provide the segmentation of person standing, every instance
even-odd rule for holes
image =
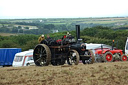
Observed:
[[[41,45],[41,43],[45,38],[43,33],[38,39],[38,41]]]

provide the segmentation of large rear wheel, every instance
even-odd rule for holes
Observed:
[[[86,56],[86,57],[82,59],[82,63],[85,64],[93,64],[95,61],[95,57],[92,51],[90,50],[86,50],[84,55]]]
[[[113,54],[110,52],[106,52],[103,56],[103,61],[106,62],[113,62]]]
[[[37,66],[45,66],[49,65],[49,64],[51,60],[51,52],[48,46],[44,44],[40,44],[36,46],[34,50],[33,57],[34,61]]]
[[[75,50],[71,50],[68,55],[67,59],[67,63],[70,65],[72,65],[73,64],[78,65],[80,57],[79,59],[79,53]]]

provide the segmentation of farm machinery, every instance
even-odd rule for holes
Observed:
[[[118,49],[113,47],[114,45],[114,39],[113,41],[111,50],[110,48],[103,48],[103,45],[101,45],[101,48],[95,50],[95,61],[98,62],[107,62],[120,61],[127,61],[128,59],[126,55],[124,53],[123,55],[123,50]]]
[[[76,39],[71,35],[64,35],[62,39],[56,40],[50,39],[52,40],[47,41],[45,38],[42,43],[35,46],[33,54],[33,58],[36,65],[39,66],[46,66],[50,64],[55,65],[55,66],[58,65],[64,65],[66,63],[70,65],[74,64],[77,65],[78,65],[79,61],[82,61],[83,64],[89,63],[90,64],[94,63],[95,60],[93,52],[90,50],[86,49],[86,45],[80,41],[82,41],[82,39],[80,39],[80,25],[76,25]]]

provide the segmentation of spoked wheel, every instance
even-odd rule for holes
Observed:
[[[127,61],[127,57],[124,53],[122,56],[121,54],[121,61]]]
[[[93,64],[95,61],[95,57],[92,51],[91,50],[87,50],[87,52],[86,50],[84,56],[86,56],[86,57],[82,59],[82,63],[85,64]]]
[[[34,61],[37,66],[45,66],[49,65],[49,64],[51,60],[51,52],[48,46],[44,44],[40,44],[36,46],[34,50],[33,57]]]
[[[69,53],[68,57],[67,58],[67,62],[70,66],[71,65],[73,64],[78,65],[80,57],[79,59],[79,53],[75,50],[71,50]]]
[[[113,54],[110,52],[106,52],[103,56],[103,61],[106,62],[113,62]]]

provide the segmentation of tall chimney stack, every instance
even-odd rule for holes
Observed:
[[[79,38],[80,40],[80,25],[76,25],[76,33],[77,43]]]

